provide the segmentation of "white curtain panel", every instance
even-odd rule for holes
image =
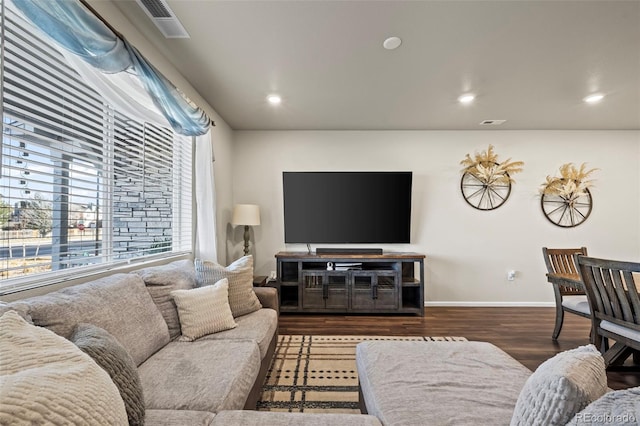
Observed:
[[[195,187],[196,209],[196,226],[195,257],[203,260],[207,260],[217,262],[215,189],[214,180],[213,165],[214,159],[211,138],[211,130],[207,134],[196,137],[195,154]]]
[[[136,76],[126,73],[106,74],[86,63],[74,55],[61,49],[66,59],[90,85],[96,89],[105,99],[108,103],[127,115],[144,121],[171,128],[164,116],[160,113]],[[211,130],[204,135],[196,137],[195,152],[196,237],[195,242],[195,257],[205,260],[217,261],[215,191],[213,168],[213,152],[211,138]]]
[[[107,74],[88,64],[80,58],[64,49],[60,49],[68,63],[73,66],[83,79],[91,86],[112,106],[117,110],[131,117],[137,118],[144,122],[148,122],[169,128],[172,126],[159,111],[135,74],[124,72],[112,74]]]

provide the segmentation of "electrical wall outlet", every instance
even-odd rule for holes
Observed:
[[[507,280],[510,281],[514,281],[516,276],[516,271],[514,270],[509,270],[507,273]]]

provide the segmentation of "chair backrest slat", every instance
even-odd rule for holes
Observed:
[[[574,254],[578,253],[587,256],[587,247],[562,249],[556,249],[543,247],[543,253],[548,272],[554,274],[560,274],[577,275],[578,273],[573,257]]]
[[[585,256],[575,256],[575,260],[585,287],[591,308],[595,317],[601,320],[605,320],[634,329],[640,329],[640,298],[636,282],[640,277],[637,273],[640,272],[640,263],[632,262],[625,262],[603,259],[590,258]]]
[[[594,280],[593,281],[593,290],[594,299],[597,303],[597,308],[598,308],[595,312],[596,316],[599,314],[610,316],[612,312],[611,305],[608,294],[606,290],[602,274],[602,269],[595,268],[590,271]],[[587,292],[589,298],[590,297],[589,292]]]
[[[636,284],[636,280],[640,281],[640,276],[637,272],[635,275],[630,271],[623,271],[624,281],[625,281],[627,290],[632,307],[632,311],[635,315],[634,322],[640,325],[640,298],[638,290],[638,286]]]
[[[573,275],[577,275],[577,271],[573,262],[571,256],[562,256],[562,263],[563,273],[565,273]]]
[[[587,247],[575,248],[561,248],[559,249],[543,247],[543,255],[548,274],[557,274],[569,277],[579,281],[580,279],[576,263],[573,256],[576,254],[587,255]],[[584,294],[584,291],[578,289],[569,287],[559,284],[559,288],[562,295]]]
[[[625,287],[624,281],[622,278],[622,271],[616,271],[611,271],[612,277],[614,282],[613,287],[615,291],[616,300],[619,305],[621,312],[622,317],[625,321],[632,322],[634,321],[633,315]]]
[[[607,285],[606,289],[611,303],[612,317],[624,319],[624,313],[622,307],[623,299],[627,298],[624,294],[624,288],[620,279],[620,271],[617,271],[609,269],[605,269],[604,272]],[[623,295],[621,299],[619,292],[622,288]]]

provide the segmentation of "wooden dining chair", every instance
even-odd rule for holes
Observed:
[[[587,318],[591,318],[589,305],[580,278],[574,259],[574,254],[587,255],[587,251],[586,247],[576,248],[551,248],[543,247],[542,249],[545,262],[547,269],[547,279],[553,286],[556,304],[556,314],[555,325],[552,336],[552,340],[557,340],[562,328],[565,311],[577,315]]]
[[[600,348],[607,367],[613,365],[621,365],[632,353],[636,362],[640,361],[640,296],[638,292],[640,285],[640,263],[593,258],[584,256],[576,256],[575,260],[578,266],[580,276],[584,284],[592,314],[592,343]],[[615,340],[615,344],[609,348],[609,339]]]

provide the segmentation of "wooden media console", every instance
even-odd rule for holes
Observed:
[[[275,284],[279,291],[281,312],[299,312],[320,313],[324,312],[343,313],[408,313],[424,316],[424,263],[425,255],[417,253],[347,254],[310,254],[306,252],[280,252],[275,255],[277,262],[277,280]]]

